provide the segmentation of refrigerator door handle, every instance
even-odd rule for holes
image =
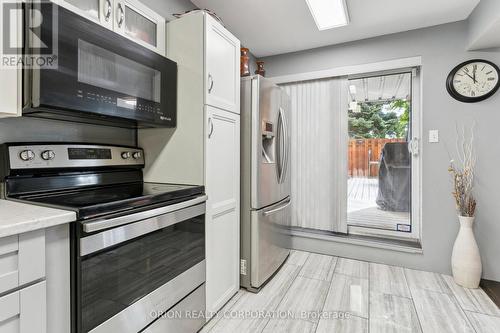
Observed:
[[[277,164],[279,172],[278,173],[279,176],[278,183],[281,184],[283,183],[284,169],[285,165],[286,153],[286,136],[284,118],[283,114],[283,110],[280,106],[279,111],[279,118],[278,122],[280,127],[279,130],[280,132],[278,145],[277,145],[279,150],[278,159],[278,164]]]
[[[286,203],[274,209],[272,209],[268,211],[264,211],[263,214],[264,216],[268,216],[283,210],[290,206],[291,202],[289,199]]]
[[[284,110],[280,106],[280,111],[282,122],[283,130],[283,137],[284,141],[283,148],[284,152],[283,153],[284,157],[282,163],[282,168],[281,183],[283,183],[288,172],[288,167],[290,151],[289,133],[288,130],[288,123],[284,115],[285,114]]]

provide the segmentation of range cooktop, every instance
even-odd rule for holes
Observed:
[[[103,215],[113,214],[143,207],[148,207],[158,204],[170,204],[185,200],[190,197],[198,196],[204,193],[204,186],[137,182],[139,183],[122,184],[111,186],[105,186],[67,191],[61,191],[49,193],[24,195],[16,196],[15,199],[59,208],[76,211],[79,220],[94,218]]]

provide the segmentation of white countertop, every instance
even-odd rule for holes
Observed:
[[[76,220],[76,213],[72,211],[68,211],[50,208],[4,200],[0,200],[0,238],[12,235],[19,234],[39,229],[46,228],[66,223],[72,222]]]

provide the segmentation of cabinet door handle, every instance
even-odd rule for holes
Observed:
[[[112,13],[112,5],[110,0],[106,0],[105,2],[104,11],[104,17],[105,21],[109,21],[110,18]]]
[[[210,73],[208,76],[208,83],[209,87],[208,89],[208,93],[211,93],[214,85],[214,81],[212,76]]]
[[[208,120],[209,128],[210,128],[208,136],[209,140],[212,136],[214,131],[214,127],[213,123],[212,118],[209,118]]]
[[[121,3],[119,3],[118,6],[118,16],[117,23],[119,28],[121,28],[122,25],[124,20],[124,11],[123,7]]]

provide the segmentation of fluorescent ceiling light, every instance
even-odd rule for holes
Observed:
[[[319,30],[325,30],[346,25],[349,23],[349,20],[347,8],[345,0],[306,0],[313,17]]]

